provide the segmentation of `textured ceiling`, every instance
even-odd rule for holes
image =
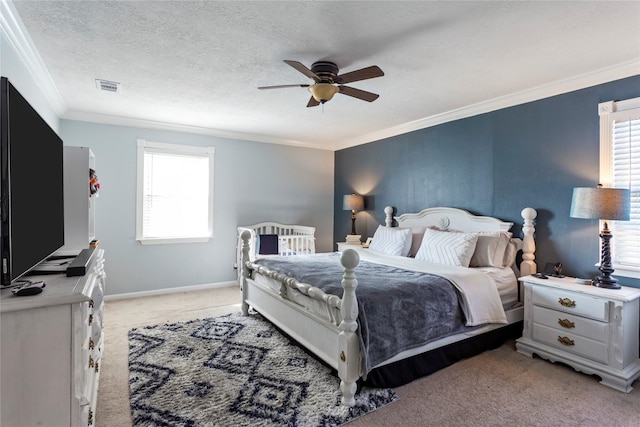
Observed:
[[[572,79],[620,65],[639,75],[640,53],[640,2],[567,2],[339,1],[253,2],[231,1],[13,1],[13,5],[35,45],[62,98],[65,118],[117,123],[166,124],[233,137],[334,148],[365,142],[444,114]],[[306,108],[309,94],[305,88],[257,90],[257,86],[311,83],[309,79],[284,63],[284,59],[299,61],[309,67],[316,60],[333,60],[343,73],[376,64],[386,73],[384,77],[352,83],[353,87],[380,94],[380,99],[370,103],[339,94],[323,106]],[[122,90],[117,94],[96,90],[96,78],[119,82]]]

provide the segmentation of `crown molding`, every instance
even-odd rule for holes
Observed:
[[[427,117],[386,129],[346,140],[340,141],[333,145],[335,151],[360,145],[392,137],[441,124],[482,114],[542,99],[612,81],[640,74],[640,58],[635,60],[622,63],[566,79],[489,100],[436,115]]]
[[[58,116],[60,117],[66,112],[66,105],[44,63],[36,47],[24,26],[19,16],[12,3],[7,0],[2,0],[0,3],[0,27],[3,35],[11,45],[47,101]]]
[[[239,132],[171,123],[125,117],[68,110],[61,119],[104,124],[163,130],[211,136],[222,138],[283,145],[334,151],[333,146],[295,140],[291,140],[256,134]]]

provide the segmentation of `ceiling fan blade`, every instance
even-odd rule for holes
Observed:
[[[311,70],[301,63],[297,61],[285,60],[284,61],[284,62],[303,74],[317,82],[321,81],[320,80],[320,77],[315,74]]]
[[[280,88],[299,87],[308,87],[311,85],[307,84],[292,84],[290,85],[282,85],[268,86],[258,87],[258,89],[273,89]]]
[[[343,74],[338,76],[334,78],[334,82],[340,84],[344,84],[362,80],[364,80],[384,76],[384,72],[377,66],[371,66],[366,68],[365,68]]]
[[[319,105],[320,103],[320,102],[316,100],[312,95],[307,105],[307,107],[314,107]]]
[[[348,86],[338,86],[340,90],[340,93],[346,95],[366,101],[371,102],[376,100],[380,96],[377,94],[353,88]]]

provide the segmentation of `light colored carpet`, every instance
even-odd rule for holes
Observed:
[[[529,358],[516,352],[514,342],[510,341],[497,349],[457,363],[431,375],[395,389],[401,400],[349,423],[349,427],[385,427],[403,425],[428,426],[640,426],[640,390],[635,389],[628,395],[599,384],[597,377],[581,374],[564,365],[551,363],[538,358]],[[131,328],[162,323],[212,317],[239,311],[240,292],[236,287],[128,300],[107,301],[105,311],[105,353],[103,358],[96,417],[96,427],[131,426],[128,389],[128,332]],[[636,381],[633,386],[640,389],[640,381]]]
[[[130,396],[134,425],[141,427],[154,427],[159,425],[202,426],[259,426],[266,427],[295,426],[337,427],[397,400],[395,392],[391,389],[376,389],[363,387],[355,396],[355,406],[347,407],[340,403],[341,395],[338,378],[331,369],[312,357],[258,314],[243,317],[240,312],[224,316],[136,328],[129,332],[129,373]]]

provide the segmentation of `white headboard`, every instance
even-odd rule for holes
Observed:
[[[514,223],[506,222],[494,217],[476,216],[462,209],[443,207],[426,208],[417,213],[407,213],[393,218],[393,209],[390,205],[384,208],[385,216],[385,225],[391,228],[394,218],[400,228],[434,227],[443,230],[454,230],[468,232],[478,232],[509,231]],[[522,250],[522,261],[519,269],[521,275],[529,275],[537,272],[537,267],[535,261],[534,219],[538,216],[535,209],[528,207],[521,211],[523,222],[523,239],[513,238],[518,248]]]

